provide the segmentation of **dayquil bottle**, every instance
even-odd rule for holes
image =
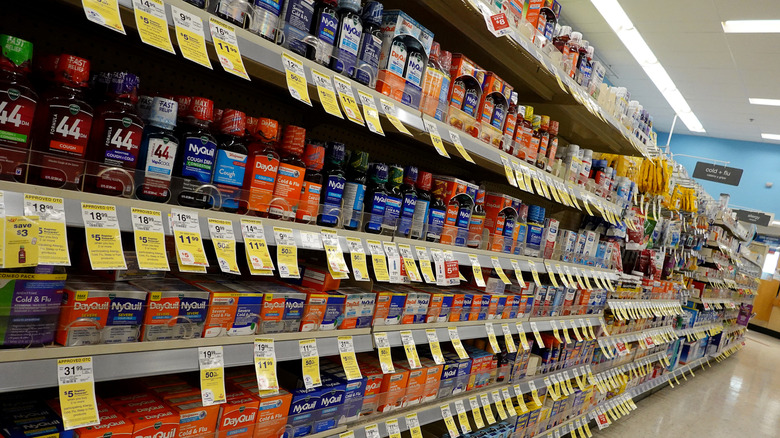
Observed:
[[[248,209],[257,212],[261,215],[265,215],[268,211],[273,194],[279,166],[280,158],[276,148],[280,134],[280,128],[277,121],[263,118],[256,119],[250,117],[247,121],[247,129],[249,138],[247,168],[243,189],[248,192]]]
[[[288,125],[285,129],[282,143],[280,149],[281,160],[280,161],[271,205],[268,211],[269,216],[277,218],[293,219],[300,199],[303,182],[306,171],[306,165],[301,159],[306,139],[306,132],[304,128]]]
[[[485,196],[485,190],[481,189],[477,191],[474,208],[470,218],[468,235],[467,246],[473,248],[477,248],[481,245],[486,213],[484,208]]]
[[[366,199],[365,211],[368,216],[364,221],[363,230],[369,233],[378,234],[382,231],[386,208],[387,194],[386,185],[389,171],[388,166],[384,163],[372,163],[369,168],[369,184],[366,192],[365,201]]]
[[[86,156],[93,119],[93,109],[86,101],[83,93],[88,84],[90,64],[88,60],[71,55],[64,54],[59,57],[55,71],[55,85],[46,95],[37,108],[34,123],[35,127],[33,147],[34,153],[31,160],[33,164],[28,177],[40,184],[56,186],[74,186],[80,181],[80,177],[84,170],[84,160]]]
[[[175,185],[179,192],[177,202],[181,205],[197,208],[205,208],[212,202],[209,196],[199,191],[202,186],[211,184],[217,145],[217,141],[211,133],[209,127],[213,118],[213,101],[199,97],[193,97],[186,113],[185,124],[182,128],[181,144],[175,161],[174,176],[180,178]]]
[[[22,39],[7,35],[0,35],[0,173],[6,177],[14,175],[17,167],[26,162],[31,139],[32,128],[38,97],[28,79],[32,58],[33,45],[29,42]]]
[[[159,97],[155,97],[152,102],[147,125],[145,127],[139,152],[139,157],[136,176],[136,195],[139,199],[156,202],[167,202],[170,197],[170,189],[175,159],[179,146],[179,141],[173,132],[175,128],[178,105],[176,101]]]
[[[339,217],[341,212],[346,182],[344,167],[344,161],[346,157],[346,147],[343,143],[337,142],[329,142],[327,145],[323,183],[323,189],[320,201],[322,205],[322,211],[318,216],[317,223],[321,226],[335,227],[339,222]]]
[[[302,185],[300,199],[296,213],[296,221],[303,223],[313,223],[317,217],[319,210],[320,197],[322,192],[323,176],[321,172],[324,164],[325,156],[325,147],[314,141],[308,140],[304,150],[303,161],[307,167]]]
[[[110,76],[106,94],[107,100],[97,108],[90,136],[87,171],[84,180],[85,189],[109,195],[129,195],[133,190],[133,180],[123,171],[107,170],[113,168],[136,169],[144,125],[136,110],[138,95],[139,78],[134,74],[123,72],[113,72]]]
[[[366,190],[367,173],[369,165],[369,157],[368,153],[361,151],[354,151],[349,154],[349,161],[346,167],[346,181],[344,187],[341,215],[341,219],[344,229],[357,230],[362,220]]]
[[[241,191],[244,181],[248,153],[243,139],[246,127],[246,116],[243,112],[227,108],[223,113],[220,125],[220,136],[216,154],[215,165],[212,180],[213,184],[220,190],[223,211],[234,212],[241,210],[245,210],[245,206],[240,206]]]

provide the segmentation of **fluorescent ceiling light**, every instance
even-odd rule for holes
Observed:
[[[761,135],[763,139],[772,140],[776,140],[780,141],[780,134],[774,134],[766,133],[762,133]]]
[[[780,106],[780,99],[775,99],[755,98],[749,98],[749,102],[752,104],[757,105],[778,106]]]
[[[780,33],[780,20],[731,20],[722,22],[723,31],[726,33]]]
[[[635,27],[617,0],[590,0],[639,64],[689,130],[693,132],[706,132],[701,123],[692,111],[686,101],[641,35]]]

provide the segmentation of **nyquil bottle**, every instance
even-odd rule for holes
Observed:
[[[360,17],[357,13],[360,7],[360,0],[339,0],[339,18],[340,24],[332,59],[331,58],[330,68],[337,72],[350,77],[354,76],[357,61],[357,57],[363,31],[363,26]]]
[[[337,0],[319,0],[317,3],[311,28],[311,33],[315,39],[315,43],[308,47],[307,57],[325,66],[329,65],[335,44],[336,36],[339,26],[339,20],[336,9],[337,5]]]
[[[378,66],[382,43],[380,38],[383,7],[382,4],[376,1],[369,1],[364,6],[361,15],[364,28],[358,52],[358,58],[357,65],[355,69],[354,79],[363,84],[373,88],[376,81]]]

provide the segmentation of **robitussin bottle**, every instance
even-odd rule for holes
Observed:
[[[229,212],[236,212],[240,209],[245,211],[245,206],[240,206],[241,190],[244,182],[247,159],[247,149],[243,140],[246,127],[246,116],[243,112],[226,108],[223,112],[220,127],[220,140],[217,148],[212,182],[220,190],[222,210]]]
[[[36,127],[33,145],[32,167],[30,171],[30,178],[41,184],[63,186],[72,186],[79,182],[84,166],[93,118],[93,109],[85,100],[83,93],[88,81],[90,64],[88,60],[71,55],[61,55],[55,69],[55,85],[37,107],[34,123]]]
[[[29,42],[22,39],[7,35],[0,35],[0,92],[0,165],[2,174],[7,177],[16,174],[16,167],[26,162],[30,144],[34,117],[38,98],[28,77],[32,60],[33,45]]]
[[[139,157],[136,176],[136,195],[139,199],[156,202],[167,202],[170,197],[170,188],[174,165],[174,161],[179,147],[179,142],[173,132],[176,125],[177,103],[175,101],[159,97],[155,97],[152,102],[148,123],[145,128],[139,152]]]
[[[213,116],[213,101],[200,97],[193,97],[187,112],[186,120],[174,169],[174,176],[181,178],[175,185],[179,190],[178,201],[180,205],[198,208],[205,208],[212,202],[209,195],[201,191],[201,187],[211,184],[217,146],[217,142],[209,129]]]

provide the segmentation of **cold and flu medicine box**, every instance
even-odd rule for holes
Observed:
[[[302,289],[306,296],[304,315],[301,321],[300,331],[304,332],[320,330],[324,331],[335,330],[339,327],[345,311],[346,300],[346,296],[337,291],[319,292],[308,289]]]
[[[256,411],[257,413],[257,418],[254,424],[254,431],[252,435],[255,438],[265,438],[271,436],[278,436],[288,423],[288,418],[291,412],[292,394],[285,390],[281,389],[278,391],[259,391],[256,382],[251,380],[239,383],[232,380],[227,387],[232,389],[244,391],[252,395],[258,402]],[[219,436],[228,437],[233,437],[229,430],[227,431],[219,430]],[[228,407],[223,404],[223,414]],[[243,402],[251,408],[253,404]],[[228,399],[228,405],[232,401]],[[250,428],[246,426],[247,430]]]
[[[406,293],[396,292],[392,289],[381,285],[377,285],[374,291],[376,296],[376,306],[374,311],[373,326],[397,325],[401,323],[401,319],[406,303]]]
[[[376,303],[376,294],[357,287],[341,288],[340,290],[335,292],[344,295],[345,299],[344,313],[340,328],[345,329],[370,327],[372,325]]]
[[[226,395],[226,402],[220,405],[219,421],[217,425],[217,433],[216,438],[252,438],[257,420],[259,402],[258,398],[252,396],[249,392],[241,390],[235,390],[231,388]]]
[[[341,413],[339,424],[350,421],[354,421],[359,418],[363,405],[363,401],[368,381],[368,377],[363,375],[360,379],[348,380],[342,364],[339,359],[325,360],[321,364],[321,372],[328,375],[330,378],[341,381],[345,384],[345,390],[344,401]]]
[[[263,294],[254,291],[240,284],[232,283],[199,282],[194,285],[208,292],[210,298],[208,312],[204,327],[203,337],[217,337],[221,336],[250,335],[256,333],[263,302]]]
[[[254,283],[256,291],[263,293],[263,301],[261,313],[259,333],[268,333],[298,332],[303,316],[305,306],[306,294],[299,292],[289,287],[272,283],[260,282]]]
[[[209,293],[201,289],[177,279],[169,279],[167,280],[145,280],[130,282],[132,286],[147,292],[146,308],[140,337],[141,341],[153,341],[192,338],[201,338],[208,313]]]
[[[382,288],[383,291],[404,294],[406,297],[401,316],[400,323],[405,324],[422,323],[426,322],[426,317],[431,300],[429,295],[412,287],[403,285],[387,285]]]
[[[62,302],[66,276],[65,274],[44,274],[0,273],[0,346],[22,346],[48,344],[54,340]]]
[[[324,268],[319,266],[309,265],[305,265],[301,282],[302,287],[313,289],[321,292],[335,290],[339,289],[341,280],[333,278],[327,267]]]
[[[141,324],[144,318],[144,305],[148,294],[129,285],[121,283],[81,282],[67,282],[64,291],[56,338],[58,343],[66,346],[105,343],[136,342],[139,337]]]
[[[448,322],[451,313],[454,295],[437,287],[417,286],[413,289],[426,296],[424,299],[428,303],[426,309],[424,322],[428,323],[435,322]]]
[[[32,438],[37,437],[48,438],[71,438],[75,436],[73,430],[66,431],[59,415],[42,403],[36,401],[14,400],[9,400],[0,404],[0,430],[5,438]]]

